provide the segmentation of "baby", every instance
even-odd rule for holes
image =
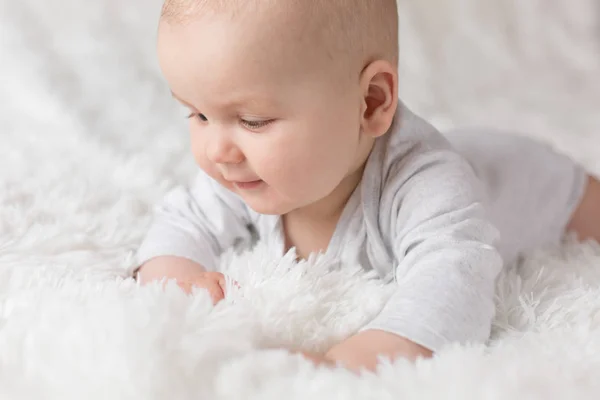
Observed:
[[[377,317],[359,332],[321,355],[310,355],[317,363],[340,363],[351,369],[375,368],[378,357],[428,357],[449,344],[487,341],[494,315],[494,282],[503,265],[515,261],[520,254],[543,244],[558,243],[566,232],[573,232],[581,239],[600,239],[600,183],[575,163],[545,146],[521,137],[480,131],[441,134],[398,99],[398,24],[396,0],[172,0],[165,3],[157,37],[160,65],[175,98],[189,109],[192,154],[200,168],[193,187],[172,190],[156,210],[154,221],[138,252],[137,277],[142,283],[175,278],[186,290],[197,287],[208,289],[216,302],[224,297],[224,276],[215,271],[221,253],[234,246],[252,247],[257,237],[281,253],[294,249],[300,258],[319,252],[359,263],[395,283],[398,288]]]

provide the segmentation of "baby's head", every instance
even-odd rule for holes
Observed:
[[[189,108],[192,150],[199,166],[225,187],[239,194],[249,206],[259,213],[283,214],[312,205],[319,212],[327,212],[343,204],[358,182],[375,138],[386,133],[391,126],[397,106],[397,67],[398,49],[396,0],[166,0],[159,28],[158,49],[161,67],[175,97]]]

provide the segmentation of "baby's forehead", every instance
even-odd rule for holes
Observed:
[[[208,22],[198,21],[185,25],[166,25],[161,28],[159,35],[158,52],[162,71],[174,92],[182,99],[193,105],[209,103],[220,109],[231,108],[229,104],[241,104],[260,103],[260,107],[253,104],[253,109],[271,109],[270,104],[284,100],[287,104],[305,97],[305,91],[309,88],[324,90],[337,81],[333,79],[331,71],[336,69],[331,67],[328,60],[318,59],[314,56],[314,52],[306,54],[285,35],[266,36],[272,34],[267,31],[249,32],[245,29],[231,28],[228,19],[216,18]],[[198,38],[218,37],[219,40],[202,40]]]

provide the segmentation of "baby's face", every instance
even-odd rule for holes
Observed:
[[[359,145],[361,99],[358,75],[355,84],[342,84],[328,68],[322,57],[316,59],[302,49],[309,49],[293,31],[273,34],[267,24],[264,29],[255,29],[261,22],[233,23],[231,18],[215,16],[183,24],[162,23],[159,31],[158,50],[161,67],[175,97],[188,108],[192,115],[189,122],[193,155],[199,166],[222,185],[238,194],[255,211],[265,214],[282,214],[318,202],[334,192],[343,180],[358,170],[364,161],[363,139]]]

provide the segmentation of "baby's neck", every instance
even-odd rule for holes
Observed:
[[[350,198],[362,179],[363,166],[359,170],[345,178],[337,188],[328,196],[320,201],[282,216],[286,251],[294,247],[299,258],[306,258],[310,253],[326,252],[341,216]]]

